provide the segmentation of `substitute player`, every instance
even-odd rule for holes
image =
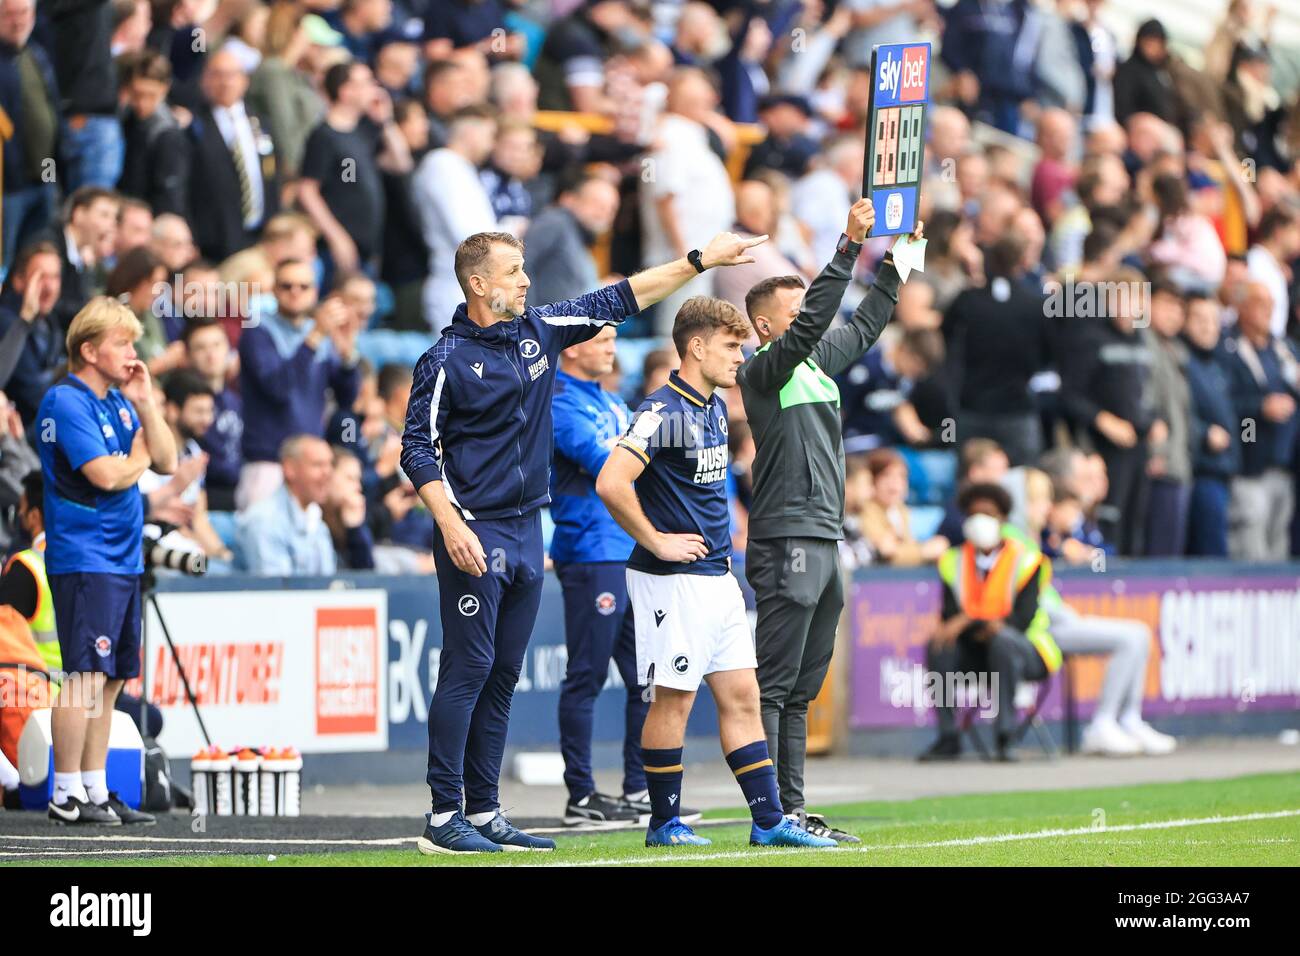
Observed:
[[[707,682],[717,704],[721,744],[752,813],[752,845],[834,847],[835,841],[812,835],[784,816],[760,718],[753,642],[738,583],[730,572],[731,545],[726,480],[728,469],[728,424],[725,405],[715,390],[734,386],[750,327],[737,308],[724,301],[697,295],[683,304],[674,321],[673,338],[682,366],[670,374],[668,384],[648,396],[597,478],[597,490],[612,514],[637,543],[627,564],[627,584],[635,621],[639,684],[651,685],[652,701],[642,734],[642,749],[652,811],[646,841],[647,846],[706,845],[712,842],[694,833],[679,816],[685,726],[701,680]]]
[[[641,729],[648,706],[637,685],[633,617],[626,593],[625,564],[634,542],[615,522],[595,493],[595,480],[611,450],[630,422],[630,412],[620,397],[601,388],[600,380],[615,364],[615,329],[607,326],[592,339],[563,351],[553,401],[555,448],[551,478],[551,516],[555,523],[550,552],[564,596],[567,666],[559,704],[559,732],[569,798],[564,811],[565,825],[596,825],[640,820],[643,802],[649,812],[640,748]],[[623,789],[619,796],[597,792],[591,766],[593,707],[605,682],[612,656],[626,687]]]
[[[560,353],[674,292],[706,267],[753,262],[745,250],[765,240],[720,233],[705,249],[578,298],[538,308],[525,308],[529,280],[523,269],[523,243],[508,233],[476,233],[462,242],[455,253],[455,273],[466,298],[436,344],[416,364],[400,463],[438,524],[434,544],[443,638],[437,685],[430,708],[428,778],[433,805],[418,845],[423,854],[554,849],[554,842],[518,831],[499,811],[498,782],[513,692],[540,603],[544,561],[539,509],[549,502],[553,382]]]
[[[37,412],[36,427],[45,488],[46,547],[45,560],[63,666],[68,674],[51,714],[54,760],[54,786],[48,817],[60,824],[151,824],[153,816],[133,810],[106,788],[106,764],[114,702],[124,682],[140,673],[143,508],[137,482],[147,468],[164,475],[174,472],[178,457],[172,434],[156,402],[147,366],[137,359],[133,343],[143,330],[131,310],[114,298],[95,297],[73,318],[66,337],[70,374],[47,391]]]
[[[832,377],[849,368],[874,344],[892,314],[898,295],[899,276],[888,252],[873,284],[848,323],[827,333],[840,304],[863,242],[875,220],[870,200],[855,202],[834,257],[806,291],[798,276],[769,278],[755,285],[746,296],[746,309],[763,346],[739,369],[738,378],[756,445],[745,573],[757,596],[756,652],[763,725],[770,752],[775,755],[782,805],[811,833],[845,843],[859,843],[859,838],[829,825],[824,818],[805,810],[804,781],[808,707],[821,688],[831,660],[843,599],[837,542],[843,537],[845,473],[839,391]],[[923,235],[919,222],[913,240]]]

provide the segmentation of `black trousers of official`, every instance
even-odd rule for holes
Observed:
[[[1041,680],[1047,677],[1046,666],[1034,646],[1023,633],[1005,625],[986,640],[976,639],[974,628],[967,628],[953,643],[940,647],[932,642],[926,649],[926,670],[944,678],[943,688],[950,686],[947,675],[960,674],[973,676],[975,684],[967,684],[973,688],[982,683],[991,690],[991,675],[997,674],[997,711],[994,721],[996,732],[1000,737],[1009,736],[1016,730],[1018,723],[1015,700],[1017,686],[1023,680]],[[937,701],[937,720],[941,736],[956,736],[955,700],[949,699],[945,690]],[[969,701],[965,706],[975,706],[975,701]]]
[[[834,650],[837,627],[844,601],[837,540],[809,538],[779,538],[749,541],[746,554],[746,577],[755,591],[757,608],[756,655],[762,719],[770,757],[775,760],[782,808],[788,812],[804,807],[804,773],[807,742],[807,710],[824,682]]]

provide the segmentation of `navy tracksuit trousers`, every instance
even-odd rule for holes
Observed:
[[[463,791],[465,813],[487,812],[498,808],[498,785],[508,726],[511,702],[541,600],[544,572],[540,511],[523,516],[468,522],[486,552],[487,573],[476,578],[458,569],[447,554],[440,531],[433,535],[444,643],[428,718],[429,740],[428,779],[435,813],[460,809]]]
[[[565,783],[573,800],[579,800],[595,791],[591,753],[594,705],[607,677],[612,656],[626,687],[623,793],[637,793],[646,789],[640,743],[641,731],[649,706],[642,698],[637,680],[634,624],[631,605],[626,593],[625,562],[557,563],[555,569],[563,590],[565,606],[565,627],[568,661],[558,711],[561,748],[565,763]]]

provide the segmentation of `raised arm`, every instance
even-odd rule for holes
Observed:
[[[665,264],[648,269],[633,276],[628,280],[639,311],[665,299],[699,274],[685,256]],[[747,254],[747,250],[766,241],[767,235],[745,238],[729,232],[716,235],[701,251],[701,263],[705,269],[721,266],[731,266],[755,262],[753,256]]]
[[[773,340],[768,347],[755,354],[741,368],[739,377],[743,384],[763,393],[775,392],[785,385],[795,367],[812,356],[837,313],[865,237],[874,223],[874,209],[867,199],[859,199],[851,208],[845,232],[849,242],[836,252],[833,258],[813,282],[805,295],[799,314],[784,333]]]
[[[826,375],[834,377],[850,367],[873,346],[892,316],[898,300],[899,276],[888,253],[878,272],[874,283],[855,310],[849,323],[826,334],[814,349],[814,359]]]
[[[834,376],[849,368],[875,344],[891,317],[898,301],[900,278],[893,261],[892,252],[887,252],[871,288],[856,309],[849,323],[825,335],[814,352],[816,362],[828,376]],[[923,224],[919,219],[908,241],[915,243],[924,239]]]

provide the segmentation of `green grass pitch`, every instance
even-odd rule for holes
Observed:
[[[1023,865],[1236,866],[1300,865],[1300,773],[1247,776],[1234,779],[1106,788],[953,796],[894,802],[862,802],[823,808],[836,824],[862,837],[861,848],[828,850],[777,850],[748,847],[748,825],[734,823],[700,828],[714,843],[706,848],[647,849],[642,831],[584,832],[561,836],[556,852],[424,857],[413,848],[419,818],[413,819],[412,845],[408,848],[281,856],[269,861],[265,855],[153,856],[145,859],[80,857],[52,861],[52,865],[67,864],[291,867],[295,866],[698,865],[731,866],[1012,866]],[[741,810],[710,812],[705,819],[737,819]]]

